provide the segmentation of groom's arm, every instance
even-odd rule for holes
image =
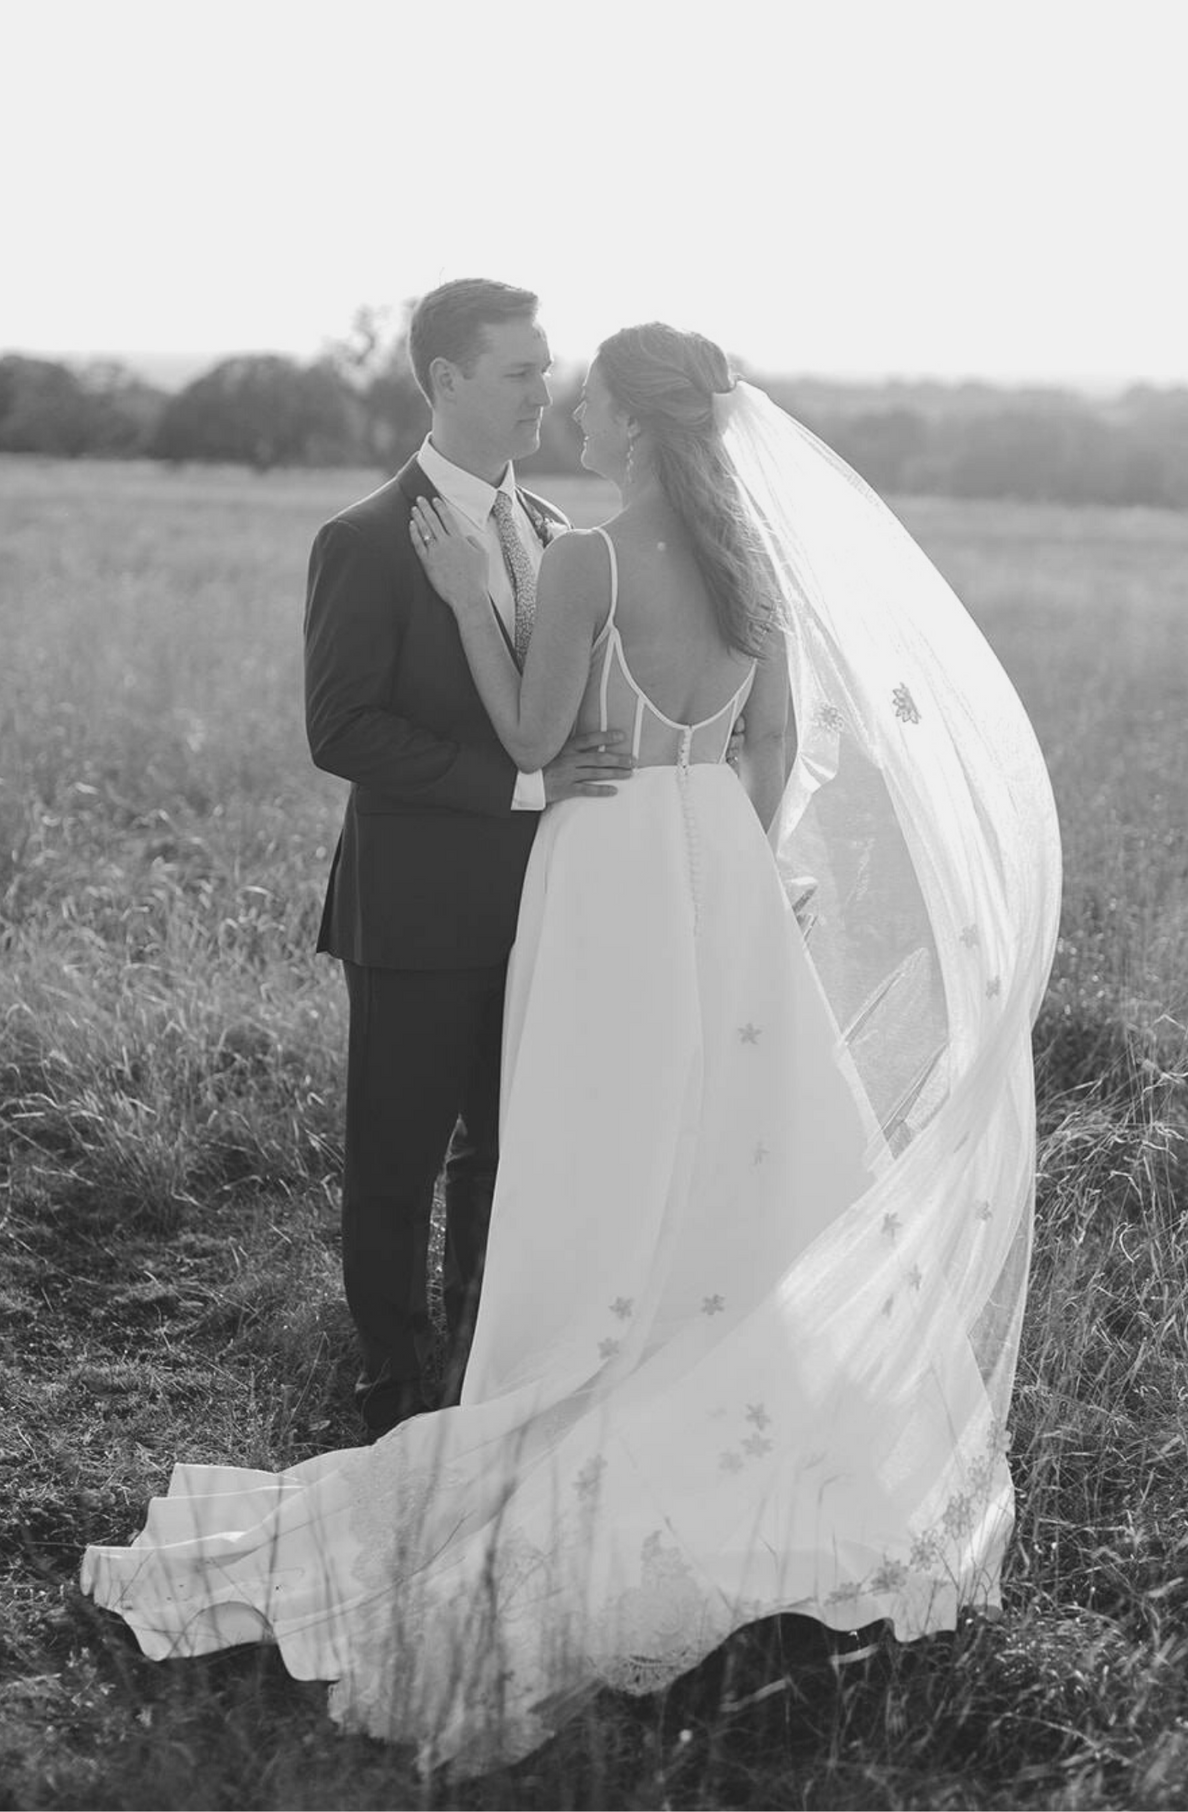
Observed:
[[[502,816],[511,810],[516,777],[514,765],[501,749],[478,747],[441,737],[390,709],[392,677],[398,661],[401,626],[390,565],[362,531],[350,522],[335,518],[319,531],[311,552],[305,621],[305,696],[307,736],[316,767],[409,804]]]

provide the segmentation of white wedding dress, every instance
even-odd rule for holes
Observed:
[[[479,1319],[460,1406],[406,1421],[374,1446],[324,1455],[279,1475],[181,1464],[132,1547],[87,1550],[84,1586],[127,1620],[150,1657],[194,1655],[236,1642],[275,1640],[294,1675],[332,1681],[331,1713],[347,1727],[416,1745],[423,1760],[475,1770],[527,1753],[601,1685],[641,1692],[663,1687],[748,1621],[789,1610],[846,1630],[886,1617],[904,1640],[953,1625],[961,1605],[993,1606],[1013,1508],[1003,1423],[1029,1225],[1005,1206],[1031,1197],[1030,1066],[1012,1045],[991,1110],[938,1111],[935,1058],[906,1091],[888,1080],[886,1049],[863,1077],[864,1038],[888,992],[880,981],[843,1035],[759,821],[724,752],[751,678],[706,722],[688,727],[668,721],[634,684],[612,608],[594,652],[583,718],[632,733],[641,769],[613,798],[568,801],[544,813],[527,875],[507,997],[500,1165]],[[890,994],[915,992],[910,1021],[919,1030],[934,1000],[916,952]],[[913,1077],[921,1062],[910,1036],[894,1042]],[[826,906],[837,881],[819,871]]]

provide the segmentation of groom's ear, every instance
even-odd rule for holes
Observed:
[[[430,362],[428,373],[431,397],[435,404],[439,398],[453,397],[458,369],[443,356],[437,356]]]

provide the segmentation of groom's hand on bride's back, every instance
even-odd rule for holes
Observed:
[[[627,740],[621,731],[585,731],[571,736],[556,757],[543,769],[546,803],[551,804],[576,796],[609,796],[616,792],[618,784],[629,778],[636,765],[629,750],[620,746]]]

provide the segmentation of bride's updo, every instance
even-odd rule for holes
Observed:
[[[598,370],[617,406],[634,418],[648,435],[656,477],[686,534],[699,569],[716,608],[723,637],[732,648],[749,655],[759,654],[772,617],[775,589],[765,553],[739,505],[733,478],[724,456],[713,406],[714,396],[732,390],[735,379],[723,350],[701,334],[680,331],[659,322],[622,329],[599,345],[596,356]]]

